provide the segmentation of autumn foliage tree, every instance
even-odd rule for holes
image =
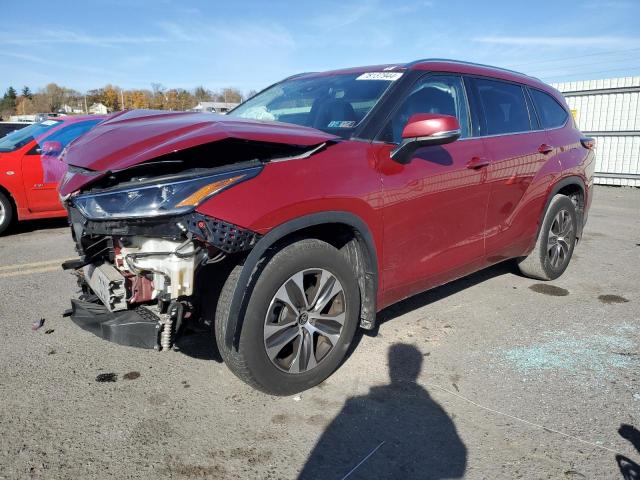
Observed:
[[[103,103],[109,111],[117,111],[123,109],[163,109],[177,111],[189,110],[201,102],[213,101],[235,103],[241,102],[244,96],[240,90],[230,87],[215,92],[201,85],[191,90],[180,88],[167,88],[159,83],[152,83],[149,89],[137,89],[123,90],[119,86],[108,84],[100,88],[92,89],[83,94],[77,91],[52,82],[34,93],[28,86],[24,86],[19,94],[13,87],[9,87],[0,100],[0,118],[7,118],[13,114],[26,115],[41,113],[49,113],[85,110],[85,104],[87,108],[96,103]],[[249,96],[256,92],[251,90]]]

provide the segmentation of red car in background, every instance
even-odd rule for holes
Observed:
[[[103,120],[105,116],[74,116],[48,119],[13,132],[0,138],[0,234],[6,231],[15,219],[22,220],[58,217],[63,217],[68,214],[60,202],[56,186],[64,173],[66,167],[59,159],[60,153],[70,142],[85,133]]]

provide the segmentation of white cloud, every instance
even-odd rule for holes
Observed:
[[[433,2],[429,0],[421,0],[405,2],[401,2],[397,5],[388,5],[382,4],[377,0],[366,0],[356,3],[347,3],[339,9],[334,10],[328,14],[316,14],[310,24],[314,27],[322,31],[331,31],[353,26],[362,22],[373,22],[388,26],[388,22],[396,17],[404,15],[412,14],[433,6]]]
[[[595,1],[584,4],[584,8],[595,9],[614,9],[623,8],[621,9],[631,8],[639,4],[629,1],[603,0],[605,1]]]
[[[634,37],[601,36],[587,37],[564,37],[542,36],[486,36],[472,39],[476,42],[514,46],[540,46],[563,47],[609,47],[613,46],[632,47],[640,44],[640,38]]]
[[[158,24],[156,25],[166,32],[172,39],[187,42],[199,42],[204,40],[205,38],[200,32],[200,28],[192,28],[186,28],[174,22],[164,21],[156,23]]]
[[[160,22],[156,24],[173,40],[208,45],[221,45],[234,48],[240,47],[245,48],[291,48],[295,47],[295,42],[289,31],[280,25],[267,22],[253,23],[248,22],[231,24],[208,24],[196,25],[192,23],[187,27],[174,22]]]
[[[24,36],[13,34],[5,34],[0,36],[0,44],[23,45],[29,45],[50,44],[54,43],[67,44],[87,45],[99,47],[110,47],[118,45],[122,45],[165,42],[165,38],[154,36],[138,36],[120,35],[98,36],[70,30],[43,30],[34,35]]]
[[[91,67],[83,65],[78,65],[73,63],[63,62],[59,62],[54,60],[48,59],[33,55],[11,52],[6,52],[0,51],[0,56],[18,59],[31,63],[58,67],[62,66],[66,68],[87,73],[103,75],[108,72],[104,69]]]

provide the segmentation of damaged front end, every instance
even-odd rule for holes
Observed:
[[[63,268],[76,272],[82,292],[79,299],[74,299],[69,314],[75,323],[101,337],[121,344],[163,350],[170,349],[184,322],[198,316],[196,278],[205,265],[220,262],[229,256],[240,256],[252,248],[259,238],[258,234],[230,222],[198,213],[197,207],[224,190],[256,178],[270,161],[303,159],[321,150],[337,138],[314,129],[270,122],[256,122],[213,115],[140,111],[119,113],[70,145],[63,160],[70,166],[60,186],[60,193],[68,210],[72,232],[80,259],[64,263]]]
[[[225,256],[249,250],[258,239],[258,235],[229,223],[196,213],[153,220],[131,220],[91,221],[84,216],[71,204],[69,210],[72,229],[80,259],[65,263],[62,268],[75,270],[82,293],[79,299],[73,299],[70,315],[75,323],[103,338],[125,345],[163,350],[170,349],[183,321],[195,315],[193,298],[196,274],[205,265],[222,260]]]
[[[72,299],[72,308],[69,314],[75,323],[101,337],[119,344],[162,350],[170,349],[185,320],[192,320],[198,313],[194,299],[196,276],[199,270],[209,264],[219,262],[229,255],[239,254],[252,248],[260,236],[255,233],[224,221],[193,212],[180,215],[157,218],[134,218],[103,221],[87,219],[70,198],[68,206],[73,235],[80,258],[63,264],[63,268],[75,271],[82,292],[79,299]]]

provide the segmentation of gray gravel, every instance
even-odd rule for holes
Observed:
[[[183,352],[160,353],[113,345],[85,332],[60,315],[74,291],[74,278],[56,268],[60,260],[74,256],[68,231],[60,221],[23,224],[17,233],[0,238],[0,478],[213,478],[298,478],[341,478],[373,452],[348,478],[440,478],[621,479],[615,458],[616,452],[640,463],[640,452],[617,432],[622,423],[640,427],[640,189],[598,188],[584,237],[566,274],[556,281],[545,284],[518,276],[510,265],[501,265],[413,298],[384,311],[378,336],[360,335],[357,346],[342,368],[322,385],[297,397],[275,398],[257,392],[242,384],[220,362],[207,337],[188,338]],[[32,323],[44,318],[44,326],[33,332]]]

